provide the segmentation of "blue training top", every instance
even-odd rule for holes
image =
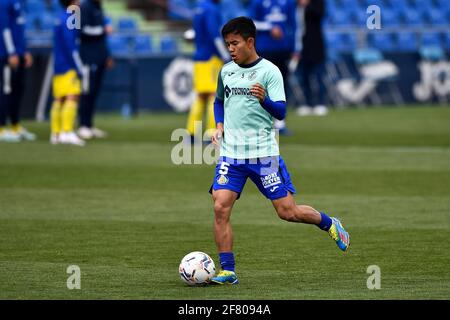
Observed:
[[[67,13],[65,8],[62,8],[59,14],[54,30],[54,46],[53,50],[54,56],[54,74],[63,74],[70,70],[76,70],[80,76],[82,73],[82,66],[79,54],[79,31],[70,24],[72,13]]]
[[[222,26],[222,19],[219,4],[215,3],[211,0],[201,0],[195,10],[195,14],[193,20],[193,26],[195,33],[195,46],[196,50],[193,59],[196,61],[208,61],[214,54],[218,57],[223,57],[223,55],[217,48],[215,41],[221,41],[223,42],[220,31]]]
[[[256,47],[258,52],[289,51],[293,52],[295,49],[295,41],[297,28],[296,9],[296,0],[267,0],[263,1],[259,0],[252,0],[248,10],[250,17],[254,20],[257,30],[257,36]],[[272,37],[270,31],[275,26],[279,26],[283,33],[284,37],[278,40]]]
[[[20,56],[24,55],[26,51],[25,28],[25,17],[23,11],[22,0],[0,0],[0,58],[7,58],[8,56],[16,54]]]

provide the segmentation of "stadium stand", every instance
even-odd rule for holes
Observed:
[[[339,51],[347,51],[352,50],[365,44],[379,47],[383,51],[387,52],[398,49],[404,51],[418,51],[420,47],[418,41],[407,42],[413,38],[429,40],[427,35],[422,38],[422,32],[443,34],[439,39],[441,47],[448,48],[448,32],[444,32],[450,27],[450,1],[444,0],[326,0],[327,10],[324,32],[332,31],[341,33],[340,37],[343,43],[329,38],[329,45],[336,45]],[[144,33],[149,35],[151,41],[150,50],[147,45],[135,47],[142,52],[154,53],[163,52],[178,52],[189,53],[193,50],[192,45],[186,43],[180,34],[188,28],[196,0],[137,1],[133,0],[125,1],[109,0],[104,2],[105,10],[111,18],[117,34],[126,34],[130,35]],[[31,44],[35,46],[45,45],[45,38],[50,39],[53,25],[53,18],[58,4],[58,0],[25,0],[28,13],[27,26],[29,38],[33,38]],[[382,10],[382,27],[384,32],[390,32],[390,35],[373,35],[369,36],[367,28],[360,28],[366,23],[367,17],[366,9],[370,5],[378,5]],[[237,15],[245,15],[248,1],[228,0],[223,7],[223,15],[225,20]],[[152,6],[164,7],[166,18],[162,20],[148,20]],[[120,37],[112,40],[112,46],[121,41]],[[140,10],[132,10],[128,7],[140,8]],[[115,47],[115,52],[124,50]],[[133,4],[127,7],[127,3]]]
[[[436,60],[441,53],[447,56],[450,51],[450,0],[325,0],[327,9],[324,24],[324,31],[329,59],[328,72],[334,72],[330,77],[330,83],[341,77],[349,77],[353,70],[352,61],[356,51],[365,48],[377,48],[382,55],[397,54],[407,54],[419,56],[423,59]],[[108,41],[114,57],[134,57],[141,58],[157,56],[164,57],[189,56],[194,50],[192,41],[188,41],[183,36],[184,32],[190,28],[193,11],[196,0],[104,0],[103,4],[114,28],[114,32]],[[27,11],[27,35],[29,46],[35,49],[44,48],[50,49],[54,19],[58,6],[58,0],[25,0]],[[222,2],[223,19],[227,20],[238,15],[246,15],[249,0],[228,0]],[[369,5],[378,5],[381,9],[381,30],[369,30],[366,25],[369,14],[367,10]]]

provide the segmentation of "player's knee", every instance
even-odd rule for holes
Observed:
[[[214,204],[215,220],[219,223],[226,222],[229,220],[230,206],[225,203],[220,201],[216,201]]]
[[[230,207],[223,202],[217,201],[214,203],[214,209],[215,213],[221,215],[226,214]]]
[[[294,221],[295,215],[295,213],[292,206],[290,205],[280,205],[275,208],[280,219],[288,221]]]

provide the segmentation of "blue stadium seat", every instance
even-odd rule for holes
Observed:
[[[176,39],[169,35],[164,35],[166,36],[162,36],[160,40],[160,51],[166,53],[174,53],[178,52],[178,44],[176,40]]]
[[[401,51],[402,52],[413,52],[417,51],[418,45],[418,39],[416,34],[412,32],[398,32],[396,35],[397,40],[396,42],[397,46],[397,50]]]
[[[359,27],[366,27],[367,21],[367,20],[369,16],[366,10],[367,8],[368,7],[363,7],[361,8],[357,8],[349,9],[353,14],[353,19],[355,19],[356,23]],[[381,14],[381,18],[383,15],[384,14]]]
[[[410,5],[408,2],[408,0],[385,0],[385,8],[388,8],[397,10],[399,12],[404,12]]]
[[[118,30],[121,31],[136,31],[138,30],[138,26],[136,21],[133,18],[123,17],[118,19]]]
[[[357,0],[338,0],[339,2],[339,8],[343,9],[344,10],[351,10],[356,9],[361,7],[359,1]]]
[[[434,8],[430,9],[425,12],[425,16],[427,17],[427,23],[430,25],[438,26],[442,26],[450,24],[450,22],[447,17],[447,13],[445,10]]]
[[[398,10],[392,9],[387,7],[382,9],[381,19],[381,23],[382,27],[386,26],[391,27],[399,26],[401,23],[401,15],[400,15]]]
[[[339,53],[348,52],[352,52],[357,46],[357,39],[355,34],[327,32],[325,34],[325,39],[327,46],[331,50],[335,50]]]
[[[421,45],[424,46],[442,46],[441,39],[441,35],[437,32],[425,32],[422,34],[421,41]]]
[[[334,11],[329,13],[329,21],[331,25],[341,26],[350,25],[352,24],[352,16],[350,11],[348,10],[344,10],[338,9]]]
[[[421,12],[413,8],[408,8],[403,12],[404,20],[405,24],[409,26],[416,27],[422,26],[424,24],[424,20]]]
[[[432,0],[410,0],[412,6],[416,9],[420,11],[425,12],[428,10],[432,9],[434,6],[434,4]]]
[[[447,9],[447,12],[450,8],[450,2],[447,0],[434,0],[435,2],[436,7],[440,9]]]
[[[394,41],[393,34],[390,33],[377,32],[369,34],[369,46],[373,47],[380,50],[384,52],[387,52],[395,50],[395,45]]]
[[[150,54],[152,51],[152,44],[150,35],[136,35],[133,39],[133,44],[134,52],[141,55]]]
[[[336,2],[339,0],[326,0],[326,2],[325,4],[327,12],[329,13],[339,8],[339,4]]]
[[[120,55],[126,55],[131,54],[129,37],[121,35],[115,34],[114,34],[108,37],[108,43],[113,56]]]

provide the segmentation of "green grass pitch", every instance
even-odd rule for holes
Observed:
[[[173,165],[169,156],[175,143],[170,141],[171,130],[184,127],[186,114],[143,114],[139,118],[127,120],[115,115],[99,115],[98,126],[110,132],[110,139],[91,142],[84,148],[50,145],[48,123],[26,122],[26,126],[38,133],[39,141],[32,143],[0,144],[0,299],[334,299],[450,299],[450,107],[430,107],[347,109],[335,111],[326,117],[297,117],[291,112],[287,122],[295,135],[281,138],[281,150],[298,191],[297,202],[310,205],[340,218],[350,233],[352,243],[348,253],[342,253],[328,235],[314,226],[284,222],[278,218],[271,205],[249,181],[232,214],[239,285],[231,287],[189,287],[183,284],[178,274],[178,264],[186,253],[199,250],[209,253],[219,267],[212,231],[213,216],[211,199],[208,192],[214,173],[214,165]],[[81,290],[69,290],[66,285],[68,265],[78,265],[81,270]],[[381,271],[381,290],[367,289],[367,267],[378,265]]]

